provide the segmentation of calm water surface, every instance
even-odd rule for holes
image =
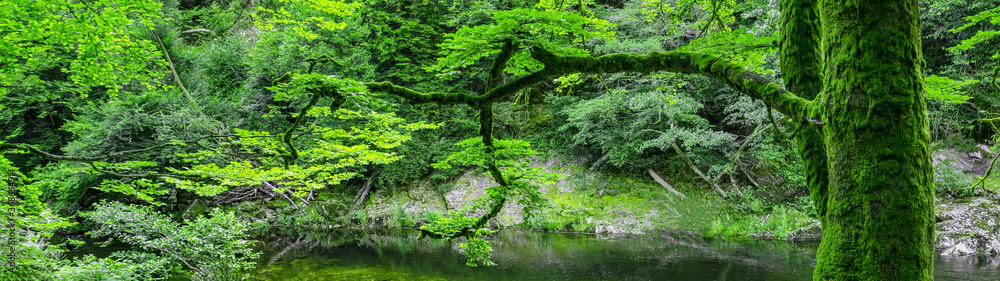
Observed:
[[[699,281],[810,280],[815,261],[816,243],[791,243],[780,241],[709,239],[683,232],[658,232],[642,235],[607,238],[593,235],[547,233],[504,230],[489,237],[495,251],[491,259],[499,265],[471,267],[466,266],[464,256],[457,251],[460,241],[418,240],[416,231],[342,230],[302,235],[276,234],[262,239],[263,256],[255,273],[258,280],[571,280],[575,281],[598,280],[690,280]],[[938,257],[935,267],[936,281],[964,280],[1000,281],[997,260],[986,261],[972,257]]]

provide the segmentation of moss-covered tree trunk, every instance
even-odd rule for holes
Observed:
[[[814,280],[933,280],[933,270],[934,192],[929,144],[930,140],[922,73],[923,63],[921,49],[918,0],[894,0],[872,1],[850,0],[819,0],[822,42],[824,91],[811,106],[821,111],[822,131],[829,177],[828,192],[822,202],[823,239],[818,254]]]

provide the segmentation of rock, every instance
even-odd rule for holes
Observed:
[[[207,213],[208,207],[204,200],[196,199],[193,203],[188,206],[182,214],[182,218],[189,221],[195,219],[199,216],[203,215]]]
[[[978,144],[975,146],[977,151],[975,152],[980,152],[983,158],[989,158],[993,157],[993,153],[990,151],[990,147],[988,145],[984,144]]]
[[[951,148],[940,149],[933,152],[932,157],[932,163],[936,170],[945,165],[960,169],[963,173],[980,176],[984,174],[988,167],[990,161],[984,161],[984,159],[991,158],[993,154],[989,152],[989,147],[982,145],[977,145],[972,152],[961,152]]]
[[[983,157],[982,152],[978,151],[976,151],[968,153],[969,157],[977,159],[983,159]]]
[[[951,255],[958,256],[975,254],[974,250],[970,249],[965,245],[967,244],[958,243],[951,247],[943,251],[942,250],[942,255]]]
[[[817,220],[813,220],[813,222],[806,226],[790,232],[786,235],[788,241],[817,241],[821,240],[822,236],[821,223]]]
[[[936,247],[941,250],[943,255],[982,255],[990,257],[1000,256],[1000,202],[982,197],[977,197],[970,200],[945,202],[945,204],[939,204],[936,211],[937,215],[936,220],[940,222],[936,226],[937,242]]]

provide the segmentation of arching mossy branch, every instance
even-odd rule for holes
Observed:
[[[372,91],[384,92],[402,97],[414,103],[463,104],[478,108],[510,96],[525,88],[555,77],[579,73],[590,74],[615,73],[648,73],[660,71],[700,75],[716,79],[756,99],[761,100],[781,113],[796,119],[801,117],[807,107],[808,100],[791,93],[760,75],[718,57],[698,53],[678,52],[653,52],[645,54],[631,53],[623,53],[594,57],[565,57],[556,55],[543,48],[533,46],[531,57],[545,65],[543,69],[515,79],[494,88],[479,96],[468,94],[435,92],[423,93],[385,82],[363,83]]]
[[[645,54],[631,53],[607,55],[595,58],[585,57],[559,56],[546,49],[536,46],[531,48],[531,57],[543,65],[542,69],[501,84],[503,71],[507,62],[517,52],[517,44],[509,41],[504,43],[500,53],[496,55],[487,78],[486,92],[482,95],[435,92],[424,93],[386,82],[362,83],[370,91],[384,92],[402,97],[413,103],[464,104],[479,110],[482,142],[484,149],[480,165],[487,170],[499,185],[488,190],[488,212],[476,218],[453,212],[454,217],[441,219],[421,227],[421,236],[448,239],[459,237],[475,238],[488,221],[498,214],[507,200],[510,191],[518,183],[512,183],[497,166],[494,151],[492,104],[515,94],[528,87],[559,76],[582,73],[587,74],[620,73],[647,73],[659,71],[700,75],[716,79],[756,99],[764,101],[767,105],[794,119],[815,121],[818,109],[810,107],[810,101],[785,90],[776,83],[742,67],[718,57],[699,53],[677,52],[653,52]]]

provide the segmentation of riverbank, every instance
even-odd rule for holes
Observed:
[[[597,234],[603,236],[640,234],[667,229],[698,233],[703,236],[800,241],[818,241],[822,234],[811,200],[805,191],[787,190],[783,187],[723,186],[733,198],[723,199],[707,188],[694,184],[691,176],[675,171],[653,171],[667,186],[657,182],[652,177],[640,178],[630,175],[592,171],[583,165],[551,160],[537,161],[531,165],[563,176],[560,182],[542,185],[540,191],[549,203],[529,216],[515,200],[510,200],[499,215],[486,226],[493,229],[513,229],[548,232]],[[493,182],[487,175],[473,171],[468,171],[457,178],[444,184],[434,184],[430,181],[420,180],[393,190],[374,190],[364,206],[347,203],[353,201],[343,192],[320,192],[309,205],[294,205],[289,201],[247,202],[224,206],[235,211],[259,229],[284,228],[301,229],[374,228],[415,228],[476,202]],[[938,250],[947,255],[978,255],[992,259],[1000,255],[1000,230],[995,222],[1000,209],[995,193],[1000,180],[990,179],[979,196],[950,199],[942,195],[938,202]],[[785,197],[776,199],[775,193]],[[473,213],[486,211],[472,209]]]

